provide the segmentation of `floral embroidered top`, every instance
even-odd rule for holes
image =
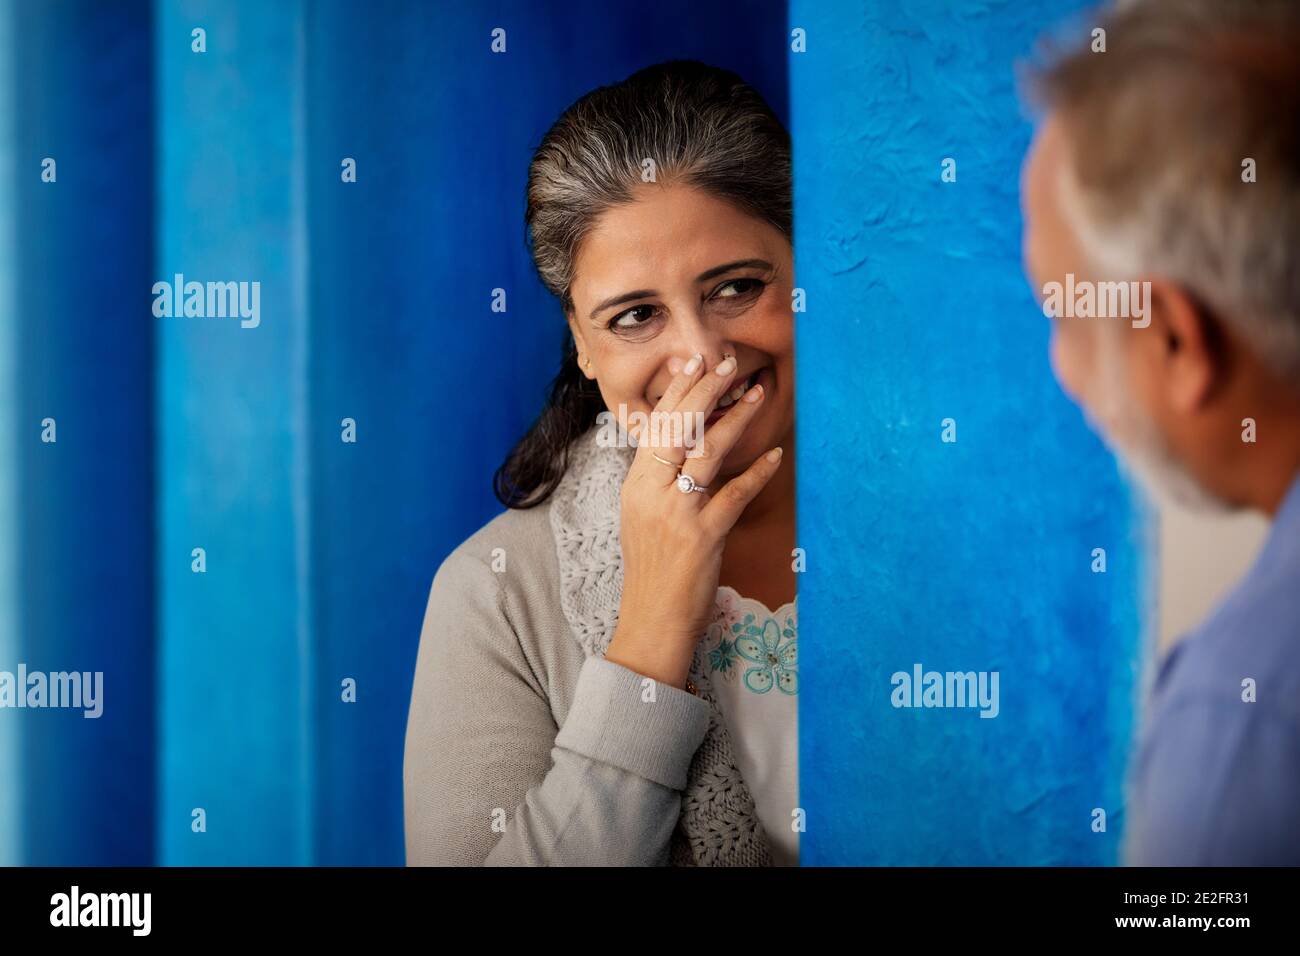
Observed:
[[[735,743],[736,757],[742,777],[754,797],[756,812],[768,837],[775,865],[798,866],[799,842],[792,812],[798,807],[798,730],[797,599],[773,610],[725,585],[719,587],[714,616],[704,638],[705,654],[719,708]]]

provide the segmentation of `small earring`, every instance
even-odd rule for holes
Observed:
[[[589,370],[590,368],[590,359],[589,355],[584,359],[583,367]]]

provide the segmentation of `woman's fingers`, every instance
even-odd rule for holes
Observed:
[[[729,533],[746,507],[759,493],[779,468],[783,455],[783,451],[779,446],[761,456],[744,472],[728,482],[714,494],[700,513],[700,520],[708,533],[720,538]]]
[[[637,449],[633,464],[649,465],[666,472],[670,466],[662,462],[673,463],[670,477],[675,477],[676,471],[686,456],[686,448],[680,437],[682,433],[680,427],[672,427],[676,414],[674,410],[683,397],[690,391],[704,364],[702,356],[696,354],[684,363],[654,407],[647,421],[643,419],[637,429],[628,431],[635,437]],[[656,455],[663,461],[655,461],[651,455]]]
[[[697,353],[688,360],[674,377],[665,392],[655,406],[654,412],[666,412],[674,410],[683,397],[689,392],[704,363],[702,356]]]
[[[723,417],[713,425],[688,453],[681,470],[692,477],[700,485],[708,486],[717,475],[722,462],[731,451],[760,407],[764,394],[763,386],[756,384],[731,406]]]
[[[704,438],[704,422],[733,381],[737,372],[736,357],[728,355],[714,370],[705,370],[671,410],[658,419],[657,426],[661,433],[665,432],[671,437],[656,443],[673,449],[672,453],[661,453],[661,457],[668,458],[681,466],[693,455]]]
[[[649,417],[648,430],[644,425],[634,433],[637,447],[636,461],[667,467],[652,460],[650,456],[654,454],[679,466],[686,461],[688,451],[703,441],[703,422],[734,379],[737,369],[736,357],[728,356],[713,370],[705,370],[703,359],[697,354],[688,361],[674,378]]]
[[[736,358],[729,355],[714,369],[706,372],[677,404],[674,411],[688,428],[698,420],[696,416],[707,417],[732,383],[738,369]],[[698,440],[701,436],[697,434],[693,436]]]

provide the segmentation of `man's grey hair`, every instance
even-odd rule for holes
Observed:
[[[1093,267],[1109,277],[1157,276],[1179,284],[1279,373],[1300,385],[1300,122],[1300,0],[1137,0],[1119,5],[1085,27],[1104,29],[1105,52],[1093,52],[1098,38],[1089,28],[1080,31],[1082,42],[1054,55],[1032,78],[1034,99],[1063,119],[1069,161],[1062,174],[1063,206]]]

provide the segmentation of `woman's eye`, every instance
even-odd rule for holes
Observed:
[[[715,291],[714,298],[734,298],[743,296],[762,289],[763,281],[753,278],[741,278],[726,282]]]
[[[610,328],[620,329],[625,331],[635,329],[645,324],[649,319],[653,317],[654,307],[647,305],[641,305],[625,311],[614,317],[609,324]]]

